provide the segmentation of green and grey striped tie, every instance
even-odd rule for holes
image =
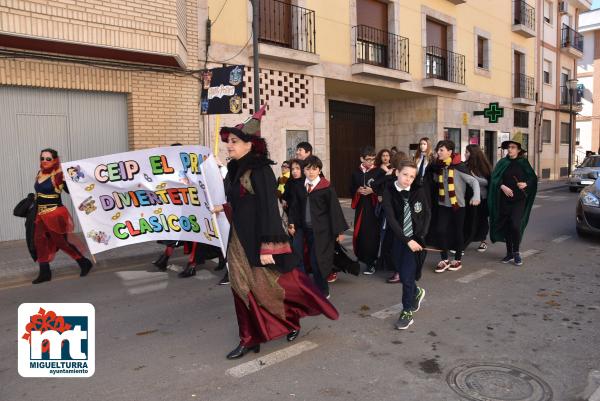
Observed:
[[[409,203],[407,199],[403,199],[404,201],[404,212],[403,231],[405,236],[410,238],[413,234],[412,220],[411,216],[411,212]]]

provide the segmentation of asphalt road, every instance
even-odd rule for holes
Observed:
[[[521,249],[526,256],[522,268],[497,262],[504,256],[504,244],[493,244],[484,254],[468,249],[462,271],[437,274],[432,271],[438,256],[430,255],[420,285],[428,291],[414,324],[406,331],[393,330],[402,287],[384,282],[388,273],[357,277],[344,275],[331,287],[332,301],[341,313],[339,321],[330,321],[322,317],[305,319],[300,337],[292,344],[283,339],[264,344],[260,354],[249,354],[237,361],[225,360],[225,355],[238,344],[237,329],[230,287],[217,285],[221,272],[212,272],[213,262],[195,278],[178,279],[175,272],[159,273],[143,257],[92,272],[86,279],[67,274],[43,285],[15,284],[0,289],[0,400],[255,400],[464,400],[450,385],[457,367],[478,363],[533,375],[543,382],[539,400],[579,401],[590,371],[600,368],[600,240],[578,239],[574,225],[575,195],[563,190],[540,193]],[[17,371],[17,308],[23,302],[91,302],[96,308],[96,369],[93,378],[21,378]],[[506,374],[497,376],[486,370],[467,377],[467,386],[491,399],[534,400],[536,389],[522,377],[512,382]]]

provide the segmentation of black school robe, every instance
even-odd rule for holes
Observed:
[[[314,234],[314,243],[316,256],[318,267],[323,277],[325,277],[331,273],[333,266],[336,237],[347,230],[348,226],[345,220],[342,209],[335,191],[327,179],[321,178],[316,187],[309,194],[303,185],[297,184],[291,187],[293,201],[290,210],[289,216],[290,218],[289,223],[294,225],[298,228],[305,228],[305,219],[306,203],[310,201],[310,212],[312,229]]]
[[[370,195],[362,195],[357,192],[360,186],[365,186],[370,187],[375,191],[375,183],[381,178],[383,171],[378,168],[373,168],[365,173],[359,168],[352,173],[350,191],[353,197],[352,203],[352,207],[355,211],[353,242],[353,248],[355,254],[359,260],[369,265],[373,264],[376,260],[378,255],[380,236],[380,224],[375,212],[378,202],[376,191]]]
[[[407,199],[411,209],[411,216],[413,232],[413,236],[409,238],[404,235],[403,223],[404,221],[404,203],[400,194],[395,187],[394,183],[390,183],[384,188],[383,199],[383,204],[386,211],[386,216],[388,224],[394,236],[394,241],[402,241],[407,244],[410,240],[414,240],[424,247],[431,220],[431,210],[429,196],[421,186],[412,186]],[[427,254],[425,250],[414,253],[416,264],[416,280],[420,280],[423,265]]]
[[[293,207],[298,200],[296,199],[302,188],[305,181],[305,177],[303,176],[297,179],[291,178],[286,182],[284,194],[283,199],[287,204],[288,225],[293,223],[291,221],[298,221],[301,216],[297,214],[299,213],[299,207]]]

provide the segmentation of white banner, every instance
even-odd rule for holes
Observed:
[[[94,254],[118,247],[147,241],[166,240],[181,240],[199,242],[221,247],[225,255],[229,231],[229,224],[224,214],[214,215],[210,212],[213,206],[226,203],[223,185],[223,178],[209,148],[201,146],[171,146],[123,153],[62,163],[62,167],[76,212],[91,253]]]

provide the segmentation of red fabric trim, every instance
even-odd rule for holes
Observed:
[[[194,242],[192,245],[190,253],[188,259],[189,263],[195,263],[195,257],[198,243]]]
[[[362,218],[362,210],[361,210],[357,219],[355,225],[353,233],[353,247],[354,251],[356,251],[357,245],[357,240],[359,231],[361,226]]]
[[[351,206],[352,209],[356,209],[360,200],[361,193],[356,192],[354,196],[352,201]]]
[[[248,306],[232,289],[239,330],[240,343],[245,346],[251,346],[287,335],[290,331],[300,329],[300,318],[307,316],[314,316],[322,314],[329,319],[334,320],[339,319],[339,313],[331,303],[325,298],[308,277],[297,269],[294,269],[290,272],[281,274],[277,281],[286,294],[283,301],[285,310],[285,320],[276,317],[270,313],[258,303],[251,291],[248,295]]]
[[[289,243],[261,243],[260,255],[271,255],[286,254],[291,253],[291,248]]]
[[[330,182],[326,179],[322,177],[321,178],[318,184],[311,190],[313,191],[317,190],[324,189],[328,188],[330,186]]]
[[[456,165],[456,164],[460,164],[462,160],[461,159],[461,154],[459,153],[455,153],[452,155],[452,159],[451,164]]]

